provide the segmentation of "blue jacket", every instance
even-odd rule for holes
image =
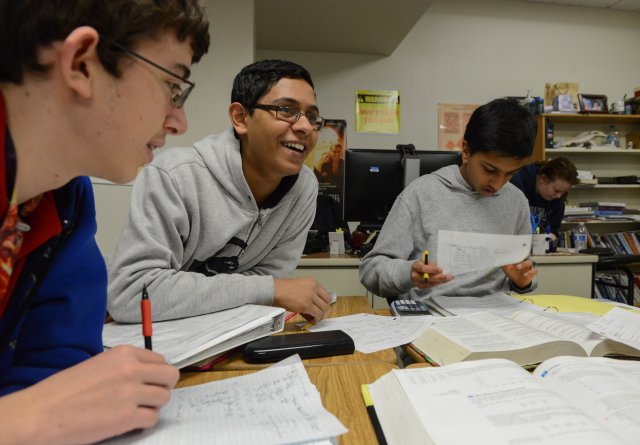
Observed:
[[[529,201],[530,211],[534,218],[539,218],[541,234],[548,231],[557,235],[564,214],[565,204],[564,198],[554,199],[550,201],[544,200],[536,191],[536,178],[539,167],[534,163],[521,169],[512,177],[511,182],[523,192]]]
[[[93,193],[89,177],[79,177],[54,192],[59,217],[63,227],[61,234],[49,240],[30,254],[27,259],[0,323],[0,396],[29,386],[103,351],[101,335],[106,311],[106,294],[107,276],[105,264],[94,238],[97,229]]]

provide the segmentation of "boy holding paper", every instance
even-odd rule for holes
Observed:
[[[465,296],[482,295],[509,290],[528,292],[535,288],[534,278],[537,272],[528,258],[517,264],[472,271],[455,278],[437,266],[438,256],[438,230],[501,234],[531,234],[528,203],[521,191],[509,183],[509,179],[526,163],[533,150],[537,124],[529,111],[513,100],[497,99],[476,109],[472,115],[466,128],[463,142],[461,166],[448,166],[413,181],[398,197],[388,216],[372,251],[363,258],[360,268],[360,280],[367,289],[379,296],[421,300],[431,295]],[[425,249],[429,250],[429,264],[423,264],[422,256]],[[425,272],[430,277],[425,280]]]

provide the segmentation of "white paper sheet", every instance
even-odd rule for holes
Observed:
[[[527,258],[531,250],[532,235],[504,235],[438,230],[437,264],[447,273],[457,275],[467,272],[518,263]]]
[[[634,313],[618,307],[614,308],[601,317],[600,319],[588,325],[588,328],[597,333],[605,336],[611,339],[638,349],[640,349],[640,314]]]
[[[429,315],[393,317],[361,313],[353,315],[323,320],[307,329],[311,331],[342,330],[353,339],[356,350],[365,353],[371,353],[384,349],[391,348],[409,343],[416,339],[432,322],[434,317]]]
[[[107,442],[111,444],[189,445],[194,444],[258,444],[262,445],[292,443],[325,439],[343,434],[348,431],[339,420],[324,408],[318,391],[310,381],[303,365],[297,355],[261,371],[243,376],[174,390],[170,402],[162,409],[159,424],[141,433],[132,433]]]
[[[537,311],[544,311],[545,309],[520,299],[512,297],[504,293],[499,293],[482,296],[474,297],[446,296],[437,296],[429,297],[432,301],[452,315],[462,315],[482,311],[488,311],[492,313],[509,317],[516,312],[524,310]]]

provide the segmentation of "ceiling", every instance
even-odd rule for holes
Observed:
[[[316,51],[321,52],[366,54],[390,56],[417,22],[422,17],[434,0],[255,0],[256,47],[260,50],[299,51]],[[512,0],[521,1],[636,11],[640,12],[640,0]]]
[[[524,0],[527,1],[541,3],[550,3],[567,5],[580,6],[625,10],[637,11],[640,12],[640,0]]]
[[[261,50],[310,51],[368,54],[388,56],[393,52],[429,7],[434,0],[255,0],[256,47]]]

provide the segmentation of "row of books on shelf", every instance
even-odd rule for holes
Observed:
[[[614,254],[619,255],[640,255],[640,230],[609,233],[596,233],[590,232],[586,227],[587,241],[587,247],[607,247],[613,250]],[[559,232],[558,247],[569,248],[576,248],[572,236],[573,231],[567,230]]]
[[[633,220],[640,221],[640,210],[636,209],[627,208],[626,203],[618,202],[583,202],[577,207],[569,207],[565,208],[564,219],[565,222],[579,222],[595,220]]]
[[[595,285],[594,289],[596,298],[611,300],[612,301],[623,302],[627,301],[625,296],[628,285],[628,279],[626,274],[618,274],[598,273],[595,281]],[[634,281],[634,304],[638,304],[640,297],[640,274],[635,274]]]

